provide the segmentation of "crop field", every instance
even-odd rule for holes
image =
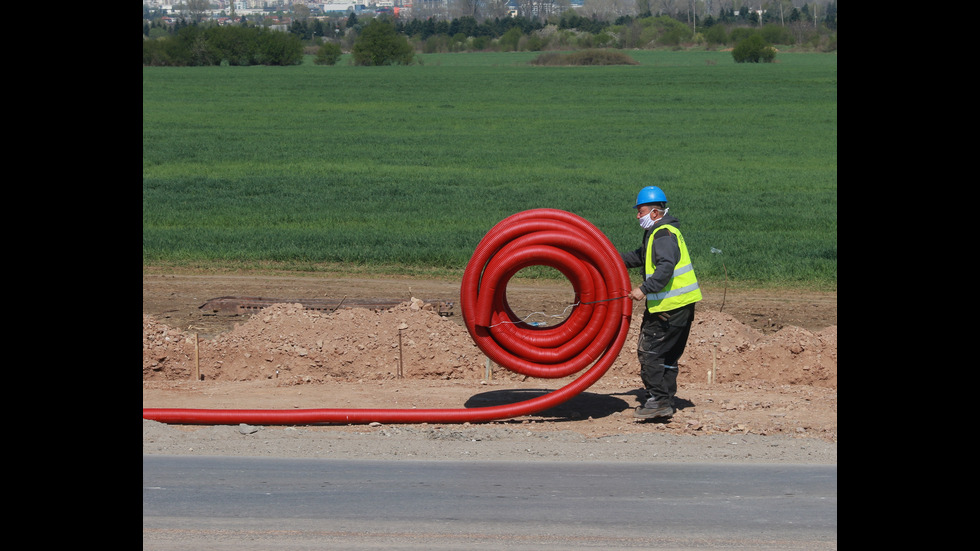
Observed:
[[[635,52],[636,66],[576,67],[535,67],[527,65],[534,53],[450,54],[421,56],[422,65],[384,67],[324,66],[143,68],[143,265],[148,266],[204,266],[259,267],[311,271],[345,269],[384,273],[460,274],[481,238],[496,222],[515,212],[544,207],[569,210],[591,221],[621,249],[638,247],[641,234],[632,209],[637,190],[648,184],[662,187],[670,200],[670,213],[680,218],[699,277],[771,285],[837,288],[837,56],[821,54],[779,54],[774,64],[735,64],[727,52]]]

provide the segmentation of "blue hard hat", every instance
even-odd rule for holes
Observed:
[[[634,208],[637,208],[642,205],[653,203],[666,203],[667,199],[665,194],[659,187],[653,186],[648,186],[641,189],[637,196],[636,204]]]

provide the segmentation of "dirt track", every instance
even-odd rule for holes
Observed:
[[[836,294],[781,294],[708,289],[700,306],[688,351],[682,360],[678,412],[669,422],[636,422],[631,417],[639,386],[632,333],[613,368],[588,391],[559,407],[537,415],[474,426],[417,425],[405,426],[326,426],[294,428],[166,427],[144,420],[144,453],[239,453],[416,458],[455,456],[528,459],[548,457],[616,459],[659,457],[663,459],[836,462],[837,420]],[[569,382],[528,380],[497,368],[488,380],[485,360],[455,316],[445,318],[426,308],[412,308],[411,299],[458,301],[458,283],[449,281],[349,279],[314,277],[257,277],[144,275],[143,308],[144,319],[143,408],[223,408],[238,409],[471,407],[516,400]],[[208,299],[230,295],[293,299],[392,298],[405,303],[382,312],[342,307],[332,313],[319,313],[284,304],[271,307],[254,316],[217,315],[199,309]],[[567,305],[569,290],[561,283],[509,285],[508,298],[528,312],[560,313]]]

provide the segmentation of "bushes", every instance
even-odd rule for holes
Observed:
[[[318,48],[314,61],[315,64],[320,65],[335,65],[339,60],[342,54],[341,48],[338,44],[331,42],[326,42]]]
[[[183,63],[179,62],[184,55],[184,52],[176,40],[169,36],[165,36],[158,39],[143,39],[143,66],[169,66],[188,65],[188,63]]]
[[[755,63],[762,62],[773,62],[777,51],[758,33],[753,33],[737,43],[732,52],[734,60],[738,63],[751,62]]]
[[[765,24],[759,31],[764,40],[765,40],[770,44],[793,44],[795,40],[791,31],[785,26],[774,24]]]
[[[363,30],[353,45],[352,52],[355,64],[375,66],[386,65],[410,65],[414,60],[414,50],[405,36],[398,33],[393,25],[378,19],[373,19]]]
[[[693,34],[689,26],[682,22],[667,16],[659,16],[654,19],[655,26],[658,30],[657,44],[665,46],[677,46],[684,42],[692,40]]]
[[[282,32],[265,30],[259,33],[258,38],[256,57],[256,64],[267,65],[299,65],[302,61],[303,46],[300,39],[294,35]]]
[[[742,26],[731,29],[729,36],[729,41],[736,44],[741,41],[758,32],[754,29],[749,27],[740,27]]]
[[[704,32],[704,36],[709,46],[714,47],[727,44],[730,39],[728,33],[723,25],[719,24],[715,24],[710,27]]]
[[[587,65],[638,65],[636,61],[624,53],[612,50],[596,49],[587,49],[565,54],[550,52],[540,55],[529,63],[533,65],[552,66]]]
[[[501,51],[518,51],[520,41],[523,35],[521,28],[514,26],[502,35],[498,41],[498,46]]]
[[[773,62],[776,51],[767,45],[791,45],[826,51],[836,50],[836,35],[827,35],[819,30],[803,33],[796,24],[785,26],[772,23],[750,27],[743,21],[708,17],[696,28],[700,34],[693,35],[690,22],[667,16],[620,17],[614,26],[579,17],[569,11],[560,22],[521,24],[521,17],[478,24],[471,16],[449,21],[413,20],[403,23],[383,18],[354,23],[340,39],[343,50],[352,52],[354,44],[360,42],[351,63],[359,65],[389,65],[422,62],[414,54],[442,53],[468,51],[529,51],[613,48],[628,49],[668,48],[677,49],[705,45],[710,49],[739,44],[754,34],[761,36],[766,45],[759,44],[757,37],[743,44],[734,55],[736,62]],[[252,65],[256,64],[287,65],[300,63],[302,58],[301,38],[290,33],[278,33],[260,27],[241,25],[219,26],[215,24],[177,24],[164,27],[144,26],[144,65]],[[333,65],[340,61],[336,51],[320,51],[323,37],[318,30],[316,44],[309,43],[307,52],[317,65]],[[350,16],[348,25],[357,20]]]
[[[193,25],[180,29],[174,36],[143,40],[143,64],[165,66],[203,66],[224,64],[233,65],[296,65],[302,61],[302,43],[298,38],[287,33],[257,27],[235,26],[221,26],[205,27]]]

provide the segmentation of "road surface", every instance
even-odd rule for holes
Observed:
[[[476,549],[514,550],[635,549],[837,549],[837,465],[641,464],[574,462],[345,461],[337,460],[143,455],[143,550],[218,549],[240,550],[315,549],[455,550]]]

